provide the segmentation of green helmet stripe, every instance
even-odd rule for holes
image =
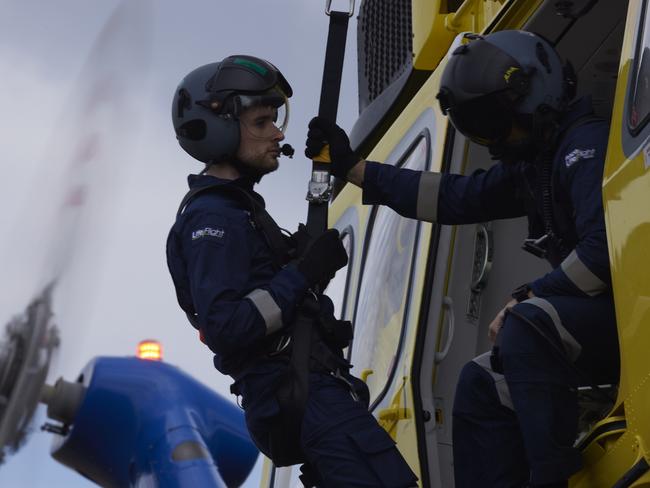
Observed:
[[[240,65],[245,66],[255,71],[265,77],[268,72],[268,70],[262,66],[258,64],[248,60],[240,58],[236,58],[233,62]]]

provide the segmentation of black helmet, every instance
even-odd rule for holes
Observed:
[[[292,94],[292,89],[280,71],[269,62],[252,56],[237,55],[228,57],[221,61],[202,66],[194,70],[184,77],[175,91],[172,106],[172,119],[177,138],[182,148],[195,159],[206,163],[210,163],[233,158],[238,148],[240,140],[240,126],[238,118],[242,110],[254,105],[269,105],[279,109],[285,108],[283,116],[279,114],[277,123],[283,132],[288,122],[288,99]]]
[[[448,114],[454,127],[465,136],[482,145],[491,146],[499,145],[509,135],[514,121],[531,130],[541,121],[545,122],[556,119],[566,108],[568,102],[575,94],[575,79],[569,65],[564,67],[555,49],[541,36],[525,31],[507,30],[483,36],[472,34],[464,36],[463,44],[453,50],[441,78],[440,91],[437,96],[443,113]]]

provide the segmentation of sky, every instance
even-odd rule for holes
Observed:
[[[123,4],[117,0],[0,0],[0,91],[4,94],[0,122],[0,206],[0,327],[23,309],[52,277],[59,277],[54,297],[54,313],[63,340],[50,372],[50,382],[62,375],[71,381],[92,357],[133,355],[138,341],[151,337],[163,343],[165,359],[227,397],[230,381],[213,369],[210,352],[200,343],[178,307],[165,262],[164,241],[186,187],[186,174],[201,171],[201,164],[189,158],[176,143],[170,119],[171,98],[180,78],[196,67],[235,54],[249,54],[268,59],[281,70],[294,89],[286,141],[297,150],[293,159],[281,158],[281,169],[263,179],[257,190],[266,198],[268,209],[281,226],[293,231],[306,216],[305,194],[311,163],[302,155],[308,120],[317,112],[328,22],[324,12],[325,0],[183,0],[129,0]],[[51,436],[35,429],[26,445],[0,468],[0,487],[86,487],[95,485],[49,458]],[[356,21],[352,19],[349,30],[338,123],[349,131],[357,117]],[[348,10],[348,0],[333,1],[333,9]],[[39,407],[35,425],[43,424],[45,407]],[[258,486],[259,466],[246,487]]]

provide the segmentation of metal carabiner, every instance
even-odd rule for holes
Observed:
[[[355,0],[350,0],[349,3],[348,17],[352,17],[354,15],[355,7]],[[329,17],[332,11],[331,8],[332,0],[326,0],[325,14]]]

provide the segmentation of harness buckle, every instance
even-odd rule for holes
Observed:
[[[311,181],[310,179],[308,186],[308,192],[306,198],[309,202],[325,203],[329,202],[332,191],[332,187],[330,174],[328,171],[316,170],[312,172]]]
[[[281,336],[274,349],[270,352],[268,354],[269,357],[273,357],[278,355],[284,352],[288,348],[291,343],[291,334],[286,334]]]
[[[537,257],[544,259],[547,257],[548,249],[548,242],[551,236],[550,234],[546,234],[538,238],[529,238],[525,239],[523,244],[522,249],[532,254]]]
[[[349,0],[349,2],[348,17],[352,17],[354,15],[355,7],[355,0]],[[332,0],[326,0],[325,14],[329,17],[332,11],[331,8]]]

